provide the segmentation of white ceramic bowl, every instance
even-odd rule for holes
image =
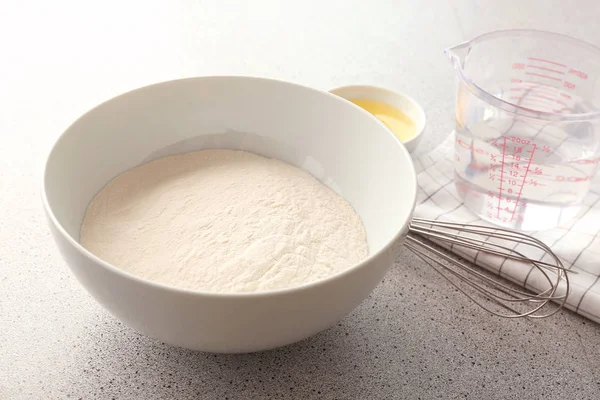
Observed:
[[[52,234],[65,260],[79,281],[96,300],[119,319],[139,332],[174,345],[211,352],[250,352],[278,347],[301,340],[333,325],[365,299],[391,266],[407,229],[416,198],[416,178],[409,154],[396,138],[376,119],[362,109],[331,94],[285,82],[249,77],[205,77],[166,82],[132,91],[100,105],[77,120],[57,141],[48,157],[43,180],[43,200]],[[119,173],[156,158],[205,148],[234,148],[278,158],[307,170],[348,200],[362,218],[367,234],[371,252],[368,259],[346,271],[320,281],[291,289],[245,294],[219,294],[179,289],[143,280],[97,258],[78,243],[80,225],[88,203],[103,186]]]
[[[383,102],[395,107],[403,112],[414,122],[416,130],[415,136],[408,140],[403,142],[404,145],[410,153],[415,151],[422,137],[426,123],[426,117],[423,108],[411,97],[405,94],[394,92],[390,90],[374,86],[358,85],[340,87],[329,91],[338,96],[348,100],[361,99],[368,99]]]

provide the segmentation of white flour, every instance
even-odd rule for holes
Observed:
[[[245,152],[228,150],[206,150],[159,159],[132,169],[118,176],[102,189],[89,205],[81,229],[81,244],[100,258],[139,277],[178,287],[216,292],[249,292],[286,288],[321,279],[346,269],[366,258],[368,249],[364,228],[359,217],[347,202],[305,171],[280,161]]]

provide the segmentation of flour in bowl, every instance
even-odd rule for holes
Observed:
[[[214,292],[251,292],[289,288],[324,278],[349,268],[367,257],[368,245],[361,219],[347,202],[304,170],[278,160],[265,158],[248,152],[228,150],[204,150],[155,160],[132,169],[116,177],[101,190],[88,206],[80,232],[80,243],[92,253],[117,267],[142,278],[177,287]]]

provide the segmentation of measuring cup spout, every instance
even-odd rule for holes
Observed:
[[[445,49],[444,52],[451,62],[454,67],[458,69],[462,68],[465,59],[469,52],[471,48],[471,42],[467,42]]]

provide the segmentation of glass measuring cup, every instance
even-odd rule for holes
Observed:
[[[482,218],[501,226],[524,230],[541,230],[554,227],[576,215],[598,169],[600,158],[600,49],[567,36],[547,32],[527,30],[510,30],[489,33],[446,50],[458,76],[456,107],[455,165],[455,185],[467,208]]]

